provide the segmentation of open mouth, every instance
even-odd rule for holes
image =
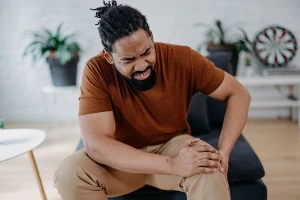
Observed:
[[[134,79],[139,80],[144,80],[148,78],[151,74],[151,69],[150,68],[145,71],[141,73],[137,73],[133,75]]]

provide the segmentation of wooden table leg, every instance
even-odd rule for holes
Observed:
[[[32,167],[35,174],[36,179],[38,184],[39,189],[42,196],[42,198],[43,200],[47,200],[46,197],[42,183],[38,169],[36,163],[34,156],[32,151],[30,151],[28,152]]]

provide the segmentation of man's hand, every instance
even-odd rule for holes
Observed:
[[[218,151],[209,145],[204,145],[196,144],[200,140],[197,138],[191,138],[186,140],[184,144],[179,151],[178,155],[172,158],[172,162],[173,170],[174,174],[180,176],[185,177],[189,177],[200,173],[204,173],[208,174],[213,173],[221,169],[221,164],[220,162],[221,158],[218,154]]]
[[[227,181],[228,181],[228,169],[229,155],[221,150],[218,151],[221,158],[221,163],[222,167],[220,168],[220,172],[223,173]]]

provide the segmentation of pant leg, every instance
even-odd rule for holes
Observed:
[[[161,189],[168,190],[175,190],[185,192],[187,196],[188,200],[226,200],[230,199],[229,186],[227,181],[222,173],[218,171],[212,174],[197,174],[191,177],[187,178],[182,177],[178,176],[166,175],[147,175],[147,184]],[[191,137],[190,135],[181,135],[172,139],[163,146],[157,153],[162,155],[173,156],[177,155],[181,146],[183,145],[184,141]],[[201,141],[195,145],[206,144],[206,142]]]
[[[103,165],[98,164],[88,157],[84,149],[82,149],[74,153],[63,161],[54,176],[54,185],[57,189],[63,200],[81,200],[85,199],[92,200],[107,200],[107,197],[113,196],[117,196],[129,193],[144,186],[145,184],[145,175],[139,174],[133,174],[125,172],[120,171]]]

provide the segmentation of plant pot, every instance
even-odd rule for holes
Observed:
[[[57,58],[52,58],[48,57],[47,60],[50,66],[50,70],[52,79],[52,82],[54,86],[71,86],[76,85],[77,77],[77,65],[79,60],[79,56],[76,56],[68,61],[63,65],[61,64],[59,59]]]
[[[237,72],[237,67],[239,55],[235,46],[236,45],[222,45],[210,44],[207,46],[207,50],[210,54],[214,54],[225,53],[231,54],[231,62],[233,75],[236,76]]]

